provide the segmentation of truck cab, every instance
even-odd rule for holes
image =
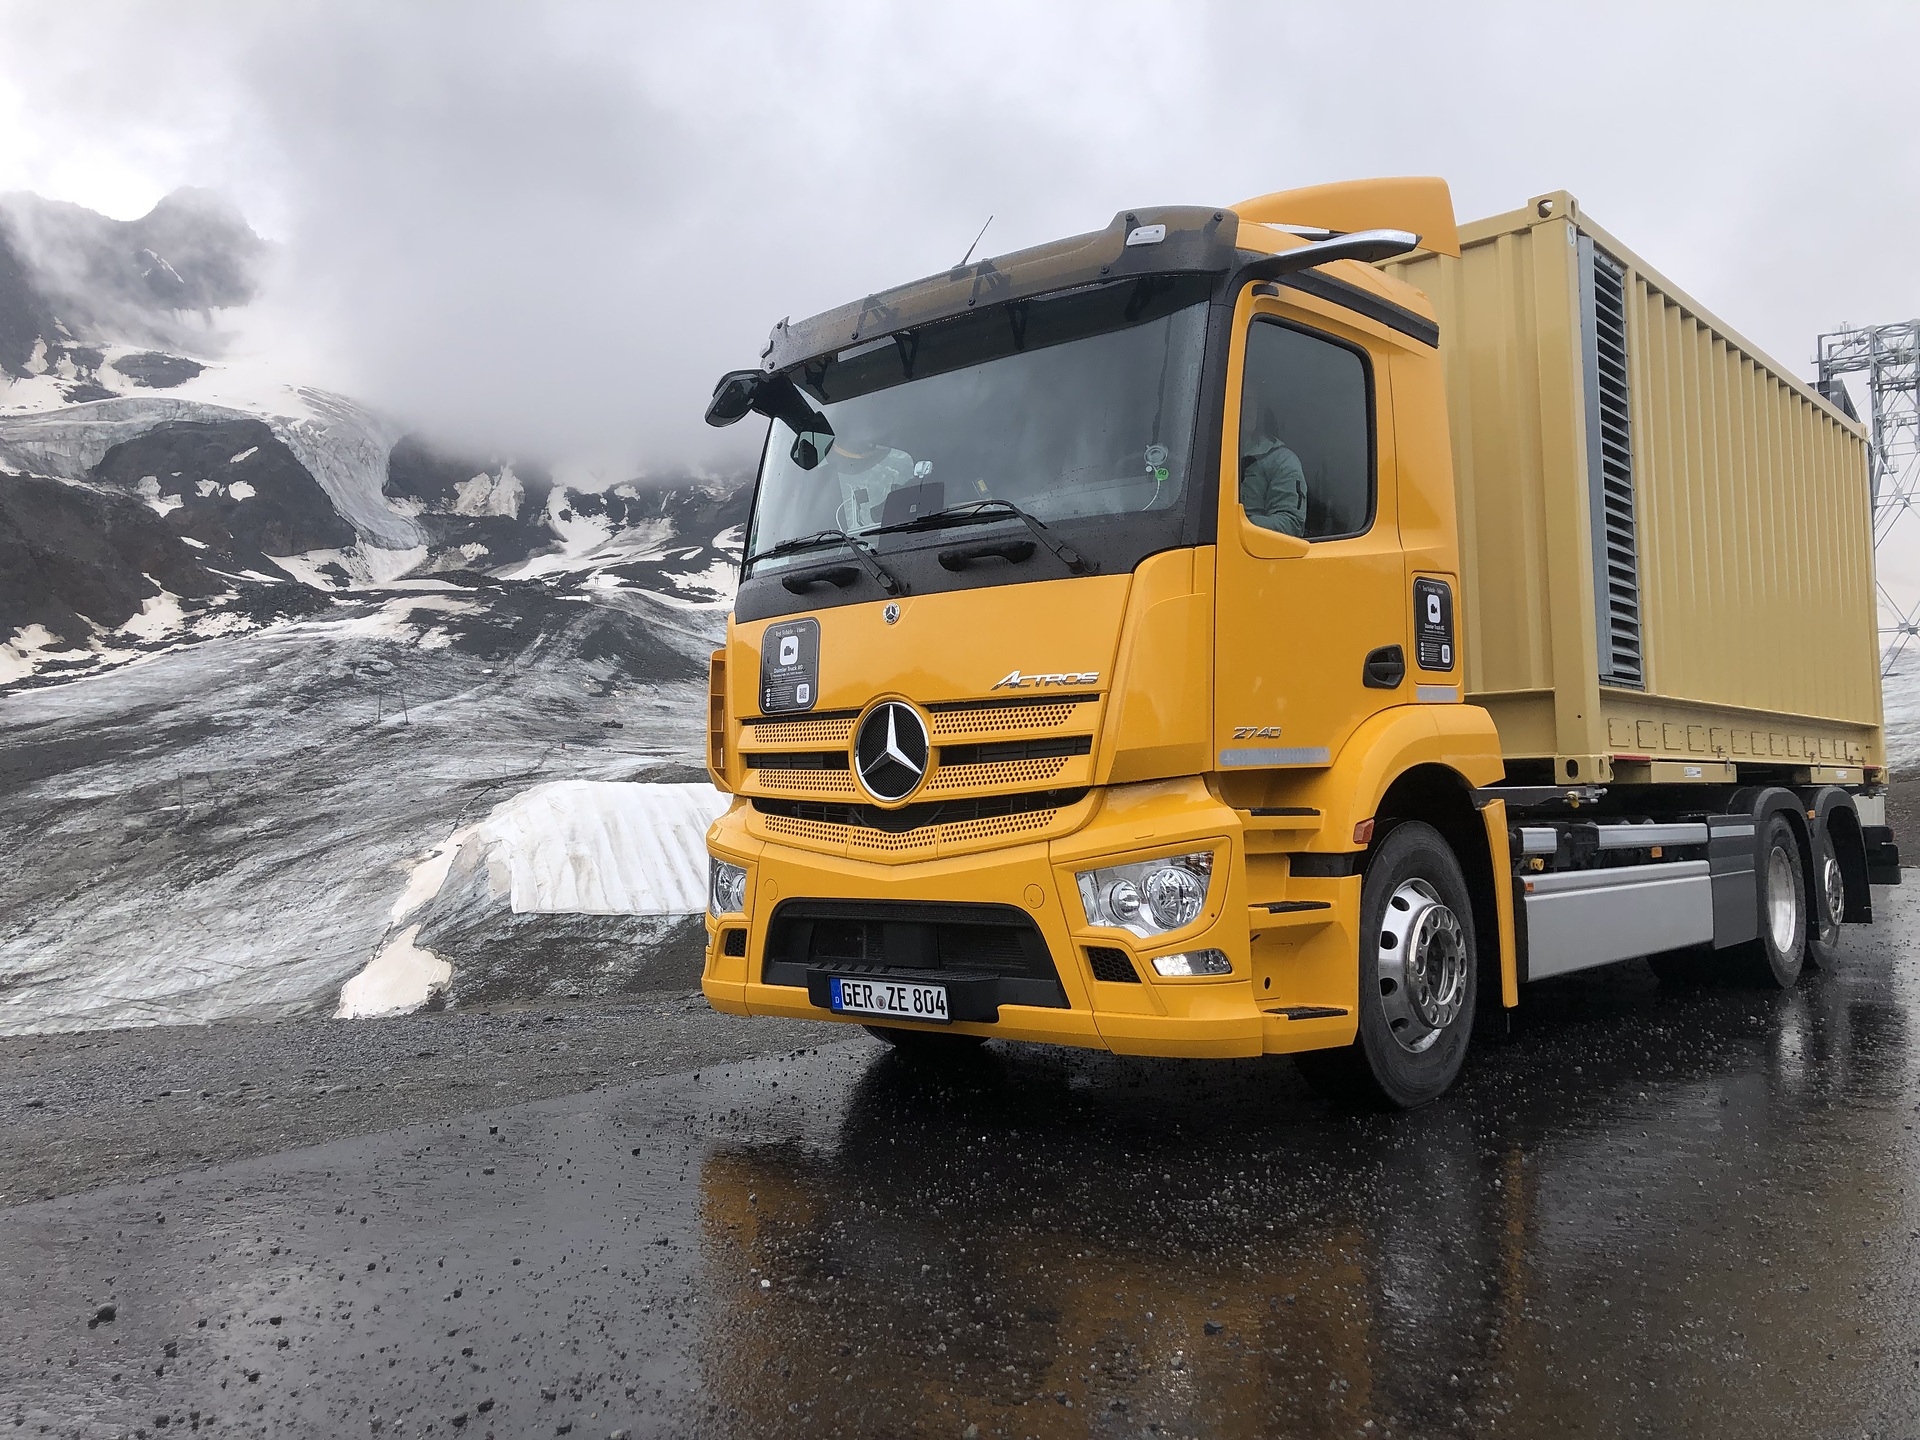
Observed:
[[[864,1024],[903,1048],[947,1052],[994,1036],[1168,1057],[1298,1053],[1317,1084],[1395,1105],[1431,1100],[1458,1074],[1477,1013],[1518,1002],[1528,892],[1509,797],[1562,814],[1598,797],[1562,784],[1505,792],[1506,762],[1492,713],[1468,697],[1460,534],[1440,330],[1429,297],[1374,267],[1394,255],[1460,253],[1445,184],[1403,179],[1288,192],[1225,209],[1175,207],[1122,212],[1102,231],[967,266],[774,330],[760,367],[722,377],[709,422],[765,416],[767,433],[726,646],[713,653],[707,759],[714,783],[736,799],[709,834],[712,882],[703,991],[718,1010]]]

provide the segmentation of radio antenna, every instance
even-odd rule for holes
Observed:
[[[990,214],[977,235],[957,268],[962,268],[967,265],[985,232],[994,217]]]

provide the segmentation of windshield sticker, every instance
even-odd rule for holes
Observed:
[[[769,626],[762,638],[761,661],[760,706],[763,715],[811,710],[817,699],[819,659],[819,626],[816,620],[809,618]]]

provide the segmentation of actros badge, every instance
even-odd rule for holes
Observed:
[[[810,618],[770,626],[762,638],[760,688],[760,707],[763,715],[810,710],[817,700],[819,659],[819,624]]]
[[[1100,677],[1098,672],[1077,672],[1034,674],[1026,674],[1016,669],[993,684],[991,689],[1013,688],[1072,687],[1097,685]]]

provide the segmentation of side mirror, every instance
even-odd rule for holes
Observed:
[[[761,372],[753,370],[742,370],[725,374],[717,384],[705,415],[706,423],[717,428],[733,424],[745,416],[753,407],[760,390],[763,378]]]

